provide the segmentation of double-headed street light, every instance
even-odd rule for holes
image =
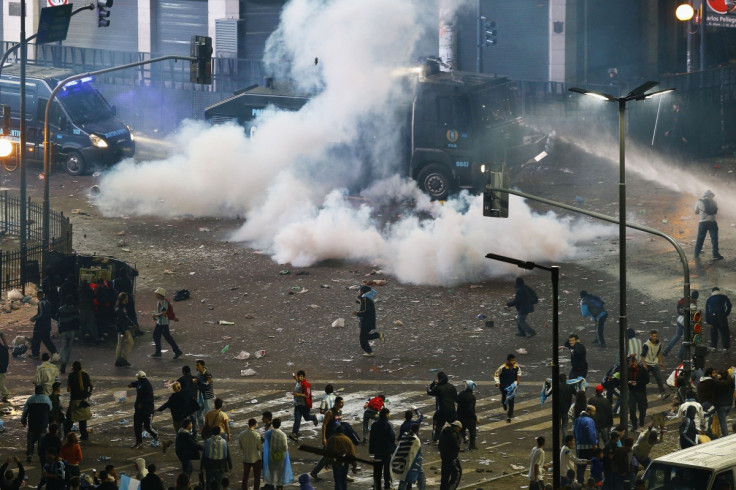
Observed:
[[[625,96],[617,97],[607,94],[574,87],[569,89],[569,91],[594,97],[605,101],[618,103],[619,115],[619,233],[620,248],[619,253],[620,293],[619,336],[619,360],[621,375],[621,424],[628,428],[628,369],[626,360],[627,352],[627,336],[626,277],[626,190],[625,167],[625,111],[627,101],[641,100],[675,90],[669,89],[648,93],[649,90],[660,84],[655,81],[648,81],[634,89]],[[689,305],[689,295],[688,293],[685,302]]]

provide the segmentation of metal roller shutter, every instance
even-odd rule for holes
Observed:
[[[138,51],[138,13],[137,0],[116,0],[110,10],[110,25],[106,27],[97,27],[97,10],[83,10],[71,18],[67,39],[62,44],[66,46],[70,46],[132,52]],[[75,10],[89,4],[91,0],[70,0]],[[41,8],[48,6],[48,0],[38,0]]]
[[[157,55],[175,55],[190,56],[190,41],[192,35],[208,36],[208,5],[207,0],[161,0],[155,4],[155,22],[152,26],[152,54]]]

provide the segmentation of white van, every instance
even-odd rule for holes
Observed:
[[[665,455],[653,460],[642,477],[646,483],[646,489],[651,490],[659,489],[666,490],[736,490],[735,480],[736,464],[736,434]]]

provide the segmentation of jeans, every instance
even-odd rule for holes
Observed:
[[[597,319],[597,335],[596,339],[600,347],[605,347],[606,343],[604,337],[604,326],[608,315],[606,311],[601,317]]]
[[[142,443],[142,430],[145,426],[146,431],[148,431],[154,439],[158,439],[158,434],[151,426],[151,422],[153,417],[153,413],[142,413],[134,412],[134,432],[137,445]]]
[[[369,421],[378,419],[378,412],[369,408],[364,410],[362,425],[362,434],[363,440],[366,440],[368,436],[368,431]]]
[[[729,404],[728,406],[722,405],[716,405],[716,411],[717,415],[721,433],[721,437],[724,437],[728,435],[728,431],[727,416],[730,411],[731,407]]]
[[[514,416],[514,412],[515,398],[510,398],[512,399],[507,400],[507,393],[504,387],[502,385],[499,389],[501,393],[501,399],[504,410],[507,411],[507,418],[511,418]]]
[[[654,364],[647,364],[647,369],[650,375],[656,380],[659,390],[660,394],[664,394],[665,390],[663,382],[662,375],[661,366]]]
[[[443,458],[441,465],[441,477],[440,490],[456,490],[461,480],[462,472],[461,465],[459,459],[445,460]]]
[[[53,354],[57,352],[57,350],[50,337],[51,332],[50,329],[40,329],[34,328],[33,333],[31,344],[31,354],[37,357],[40,353],[40,347],[42,342],[45,345],[50,354]]]
[[[468,448],[476,448],[476,433],[477,435],[476,419],[470,419],[465,419],[461,420],[463,427],[460,433],[461,438],[464,440],[466,437],[466,430],[468,434]]]
[[[186,474],[191,477],[191,475],[193,472],[193,466],[192,461],[188,459],[182,460],[180,459],[181,466],[182,468],[182,472]]]
[[[718,225],[716,221],[700,221],[698,228],[698,233],[695,248],[695,256],[697,257],[701,252],[705,239],[707,233],[710,233],[710,235],[712,246],[712,252],[714,257],[719,255],[718,236]]]
[[[80,325],[81,335],[84,337],[89,336],[89,340],[95,341],[99,341],[99,333],[97,327],[97,323],[93,310],[81,309],[79,310],[80,316]]]
[[[684,325],[678,321],[676,324],[676,331],[674,336],[668,343],[663,352],[664,357],[669,354],[669,353],[680,340],[684,334]],[[682,359],[684,355],[684,346],[680,342],[680,350],[677,357]]]
[[[306,421],[311,421],[316,423],[318,419],[315,415],[311,414],[309,409],[304,405],[298,405],[294,407],[294,422],[292,432],[293,433],[298,435],[300,427],[302,416]]]
[[[47,430],[37,431],[33,431],[29,429],[27,432],[27,443],[26,456],[31,457],[34,452],[35,444],[40,442],[42,438],[45,434]]]
[[[349,464],[345,463],[344,464],[333,462],[332,466],[334,483],[334,490],[347,490],[347,477],[349,469]]]
[[[224,473],[221,469],[207,469],[205,473],[206,473],[206,488],[218,490],[222,490],[222,484],[221,484]]]
[[[72,330],[70,331],[66,331],[59,334],[60,342],[60,361],[63,366],[68,365],[71,354],[72,343],[74,338],[76,334],[76,330]]]
[[[164,325],[156,324],[153,334],[153,338],[155,345],[156,350],[156,354],[161,354],[161,337],[163,337],[171,346],[176,356],[182,352],[179,348],[176,342],[170,333],[169,325]]]
[[[417,486],[417,490],[426,490],[426,478],[422,468],[419,468],[418,476],[416,484]],[[398,490],[406,490],[412,485],[405,481],[399,482]]]
[[[518,331],[519,331],[519,335],[524,336],[532,336],[537,334],[534,329],[528,325],[526,321],[527,313],[521,314],[523,313],[517,313],[516,319]]]
[[[204,426],[204,415],[209,411],[213,409],[214,403],[214,398],[206,399],[200,398],[200,407],[196,414],[196,420],[193,424],[193,428],[195,435],[197,432],[197,423],[200,428]]]
[[[360,340],[360,345],[363,350],[367,353],[372,353],[372,349],[369,343],[370,340],[376,339],[380,338],[380,333],[376,332],[370,333],[373,329],[369,330],[361,327],[359,340]]]
[[[630,419],[632,424],[632,427],[635,431],[640,425],[643,426],[645,421],[646,411],[648,407],[648,403],[645,391],[634,391],[630,390],[629,393],[629,401],[628,399]],[[637,420],[637,407],[639,413],[639,417]]]
[[[248,480],[252,468],[254,481],[253,484],[253,490],[260,490],[260,484],[262,464],[262,459],[254,463],[243,463],[242,490],[246,490],[248,486]]]
[[[730,334],[729,329],[728,322],[727,318],[715,318],[711,327],[711,347],[717,348],[719,333],[722,340],[722,344],[724,349],[730,349]]]

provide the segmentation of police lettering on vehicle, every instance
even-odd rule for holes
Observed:
[[[106,138],[111,138],[117,136],[123,135],[127,133],[127,129],[117,129],[119,130],[112,131],[104,134],[103,136]]]
[[[261,116],[264,112],[266,110],[262,109],[252,108],[251,111],[251,115],[255,117]]]

